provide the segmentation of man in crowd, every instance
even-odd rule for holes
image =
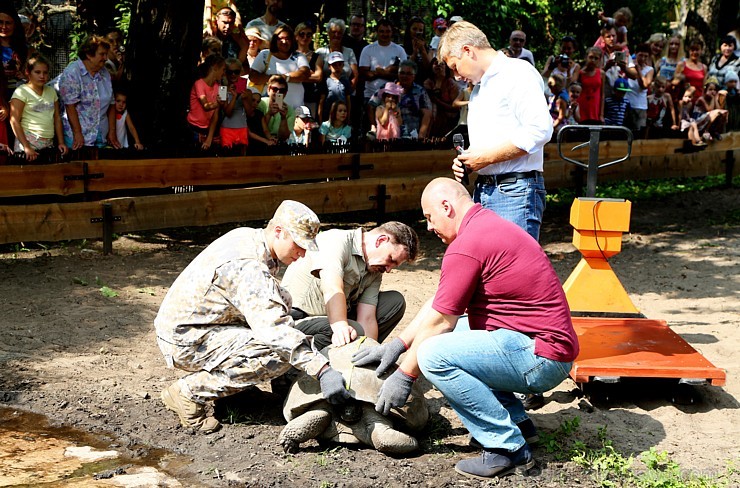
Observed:
[[[168,366],[184,370],[187,374],[161,392],[161,398],[166,407],[177,414],[183,426],[194,428],[203,433],[213,432],[220,427],[219,421],[206,413],[206,402],[238,393],[255,384],[281,375],[294,367],[318,378],[325,397],[332,403],[343,402],[348,396],[341,374],[329,367],[328,360],[315,349],[309,338],[292,326],[290,294],[278,284],[275,277],[280,262],[287,265],[304,256],[307,250],[317,250],[315,239],[320,225],[315,213],[299,202],[285,200],[278,208],[266,229],[238,228],[217,239],[196,257],[176,279],[166,296],[154,321],[158,343]]]
[[[508,49],[512,52],[512,57],[527,60],[532,65],[534,65],[534,60],[532,52],[525,48],[524,47],[526,40],[526,34],[520,30],[516,30],[511,33],[509,41],[509,45]]]
[[[247,23],[245,29],[252,27],[257,28],[261,33],[261,37],[266,40],[262,48],[266,50],[269,46],[269,42],[278,26],[285,25],[279,18],[283,7],[283,0],[265,0],[266,9],[264,14],[261,16],[251,20]]]
[[[224,7],[216,13],[216,28],[215,36],[222,42],[222,56],[227,59],[230,58],[237,58],[242,64],[246,64],[248,48],[249,47],[247,38],[241,30],[237,33],[232,32],[234,24],[236,20],[236,14],[230,7]]]
[[[376,30],[377,36],[377,41],[368,45],[362,50],[359,61],[360,79],[364,81],[365,85],[363,105],[366,105],[369,99],[388,82],[396,81],[400,63],[408,58],[403,47],[391,41],[393,34],[393,25],[388,19],[381,19],[377,24]],[[374,111],[367,107],[370,126],[374,123]]]
[[[400,63],[398,74],[398,84],[402,87],[404,92],[399,102],[399,106],[404,128],[404,136],[423,139],[428,136],[432,115],[432,103],[426,90],[420,85],[414,82],[417,71],[417,64],[411,60],[406,60]],[[377,91],[371,98],[368,103],[373,121],[376,107],[383,103],[381,91]]]
[[[380,362],[377,372],[380,376],[407,350],[399,368],[384,381],[375,410],[387,415],[391,409],[405,404],[415,380],[421,372],[441,392],[482,449],[480,457],[459,461],[454,469],[465,476],[487,479],[515,472],[524,473],[535,465],[528,442],[537,438],[536,429],[512,392],[533,393],[552,389],[566,378],[579,351],[577,336],[572,326],[568,305],[557,275],[541,247],[521,228],[473,202],[465,187],[450,178],[436,178],[425,188],[420,202],[429,228],[448,246],[443,259],[439,285],[434,297],[424,305],[412,322],[392,342],[358,352],[352,359],[356,366]]]
[[[293,296],[293,315],[296,320],[296,328],[313,337],[317,348],[321,349],[331,344],[342,345],[349,343],[359,335],[365,335],[382,342],[400,321],[405,311],[405,300],[398,291],[379,291],[383,274],[406,262],[415,260],[418,249],[418,237],[413,229],[401,222],[388,222],[369,231],[360,228],[352,230],[331,230],[320,233],[317,238],[320,250],[308,254],[307,258],[289,266],[285,273],[282,284]]]
[[[351,16],[349,26],[349,31],[345,33],[343,40],[343,45],[352,49],[358,62],[361,56],[362,50],[369,44],[364,38],[366,30],[366,20],[363,13],[357,13]],[[365,107],[364,96],[365,84],[363,76],[359,76],[354,92],[351,97],[351,125],[353,129],[353,134],[359,134],[363,133],[362,129],[363,121],[363,112]]]

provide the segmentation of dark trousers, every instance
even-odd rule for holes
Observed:
[[[382,343],[393,330],[403,317],[406,305],[403,296],[398,291],[385,291],[379,293],[376,315],[378,326],[378,342]],[[319,350],[331,345],[332,330],[327,316],[309,316],[295,322],[295,328],[307,335],[313,335],[315,347]],[[358,335],[365,335],[364,329],[356,320],[356,307],[352,306],[348,313],[348,323],[357,331]]]

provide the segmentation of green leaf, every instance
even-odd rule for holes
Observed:
[[[156,294],[155,290],[151,288],[147,287],[145,288],[137,288],[136,292],[140,293],[149,294],[147,295],[155,296]]]
[[[117,297],[118,293],[112,289],[107,286],[104,286],[100,288],[100,290],[101,294],[106,297],[110,298]]]
[[[74,284],[77,284],[83,286],[88,286],[89,283],[84,279],[83,278],[75,277],[72,280]]]

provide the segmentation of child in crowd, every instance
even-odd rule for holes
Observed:
[[[204,75],[194,83],[190,93],[190,110],[186,118],[193,135],[193,140],[204,150],[208,150],[213,142],[219,115],[219,109],[221,105],[218,99],[218,94],[220,83],[225,71],[226,66],[224,58],[216,53],[207,57],[202,66]]]
[[[603,11],[598,11],[598,16],[603,25],[615,28],[617,35],[615,46],[615,50],[621,51],[628,46],[628,40],[627,36],[628,32],[628,28],[631,24],[633,16],[631,10],[627,7],[622,7],[615,12],[612,17],[605,16]],[[599,37],[594,45],[594,46],[604,49],[603,38]]]
[[[570,101],[565,124],[568,125],[577,125],[580,120],[579,99],[582,92],[582,87],[579,82],[574,82],[569,86],[568,92]]]
[[[109,110],[109,127],[115,127],[115,140],[112,136],[110,143],[116,149],[129,147],[128,135],[129,131],[134,140],[134,148],[141,151],[144,147],[139,138],[139,136],[132,119],[127,110],[127,94],[118,88],[114,91],[114,103]]]
[[[625,97],[626,93],[631,91],[627,80],[623,78],[619,78],[615,81],[614,88],[614,94],[604,100],[604,124],[609,125],[622,126],[627,112],[630,108],[630,103]]]
[[[241,155],[245,155],[249,143],[248,128],[244,104],[243,95],[251,100],[251,92],[247,90],[247,80],[241,77],[243,65],[237,58],[227,58],[226,63],[226,75],[227,97],[226,102],[223,106],[223,118],[220,129],[221,146],[228,149],[236,147],[236,151]]]
[[[652,93],[648,96],[647,121],[647,127],[646,138],[660,138],[666,136],[665,125],[666,119],[670,117],[671,130],[678,130],[678,126],[676,123],[675,112],[673,102],[671,97],[666,91],[668,84],[667,80],[663,76],[657,75],[652,83]]]
[[[740,92],[738,89],[739,78],[738,73],[731,71],[726,74],[725,79],[726,90],[721,90],[718,94],[718,103],[720,108],[728,111],[728,121],[726,131],[740,131]]]
[[[726,124],[728,115],[728,111],[720,108],[718,97],[719,90],[716,78],[711,77],[704,86],[703,94],[695,100],[694,111],[693,115],[696,120],[699,131],[705,140],[722,139],[720,134],[724,131]]]
[[[465,88],[461,89],[452,104],[453,107],[457,108],[460,112],[458,120],[458,125],[467,125],[468,106],[469,104],[471,94],[474,86],[471,82],[467,82]]]
[[[349,113],[349,106],[343,101],[335,101],[331,107],[328,120],[322,123],[319,129],[322,145],[328,141],[345,144],[351,137],[351,126],[347,125],[347,120]]]
[[[630,103],[630,111],[627,117],[627,121],[626,126],[631,129],[636,139],[644,138],[645,131],[647,123],[647,112],[648,104],[647,100],[649,88],[652,84],[655,72],[650,62],[650,46],[646,43],[639,44],[635,51],[635,69],[638,75],[636,79],[627,79],[630,90],[626,96]]]
[[[445,18],[441,17],[435,19],[433,25],[434,31],[434,35],[430,42],[430,53],[432,58],[436,57],[438,47],[441,37],[447,30],[448,24]]]
[[[587,50],[585,65],[578,74],[578,81],[582,87],[581,97],[579,101],[580,123],[585,124],[596,124],[603,123],[604,119],[604,103],[606,76],[600,66],[603,54],[603,51],[597,47],[592,47]]]
[[[679,104],[680,119],[680,129],[682,132],[686,132],[688,138],[694,146],[704,146],[707,144],[703,141],[699,131],[697,122],[694,118],[694,105],[693,100],[695,88],[691,87],[686,90]]]
[[[54,147],[55,137],[57,141],[57,147],[62,156],[67,155],[68,149],[64,142],[62,124],[57,93],[52,87],[46,85],[49,80],[49,61],[40,55],[36,55],[29,58],[26,64],[25,71],[28,82],[15,90],[11,99],[10,116],[11,126],[15,135],[15,152],[24,152],[27,160],[32,162],[38,158],[38,151]]]
[[[274,141],[266,136],[264,131],[263,122],[264,113],[259,110],[258,107],[262,99],[260,91],[254,87],[248,87],[242,96],[242,100],[246,119],[249,143],[249,152],[251,155],[256,154],[263,154],[268,146],[273,145]]]
[[[559,74],[552,74],[548,80],[548,86],[552,94],[549,98],[549,111],[553,120],[553,138],[564,124],[567,117],[568,106],[570,102],[568,93],[565,88],[565,78]]]
[[[397,139],[401,137],[401,129],[403,122],[399,107],[399,101],[402,94],[402,87],[392,82],[387,82],[384,88],[382,96],[383,104],[376,108],[376,141],[386,140]]]
[[[315,127],[315,123],[312,118],[310,111],[307,106],[300,106],[295,109],[295,119],[293,129],[287,141],[288,144],[292,144],[308,146],[311,142],[311,130]]]
[[[331,108],[335,102],[343,102],[348,108],[350,105],[350,97],[352,93],[351,83],[347,78],[344,72],[344,66],[345,62],[343,54],[337,51],[333,51],[328,56],[327,62],[330,69],[330,74],[326,79],[322,88],[319,100],[319,120],[323,122],[329,120]]]

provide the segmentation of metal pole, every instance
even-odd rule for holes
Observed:
[[[589,153],[588,169],[587,174],[587,186],[586,197],[595,198],[598,168],[599,144],[601,129],[597,127],[592,127],[590,130]]]

